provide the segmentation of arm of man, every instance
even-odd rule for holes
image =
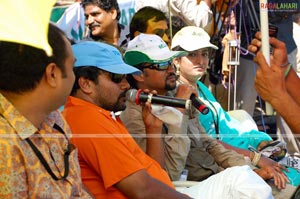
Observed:
[[[288,92],[298,105],[300,106],[300,79],[296,73],[292,68],[289,73],[287,75],[285,79],[286,88]]]
[[[163,169],[165,166],[164,149],[162,135],[162,121],[160,120],[151,113],[151,104],[147,101],[145,105],[143,108],[142,115],[146,130],[146,141],[147,139],[146,148],[146,153],[160,164]]]
[[[300,102],[296,101],[299,95],[294,93],[298,92],[299,94],[298,86],[289,83],[289,88],[286,88],[287,84],[285,84],[285,79],[284,75],[279,67],[279,66],[274,65],[270,68],[265,61],[264,57],[263,57],[262,53],[258,52],[257,56],[257,60],[260,66],[258,70],[257,70],[255,82],[255,87],[258,92],[262,97],[264,99],[270,103],[280,114],[285,120],[293,132],[299,134],[300,132]],[[291,76],[294,74],[290,74]],[[296,97],[296,99],[292,97]],[[290,90],[290,92],[287,91]],[[289,94],[292,93],[292,95]]]
[[[217,164],[221,166],[222,168],[226,168],[234,166],[241,166],[246,164],[246,162],[244,156],[245,155],[242,155],[233,150],[225,148],[223,145],[216,140],[207,135],[203,134],[201,134],[201,140],[209,153],[214,157]]]
[[[161,199],[169,198],[178,199],[187,199],[191,197],[189,197],[176,191],[170,187],[148,175],[148,173],[144,170],[140,170],[125,178],[119,182],[115,184],[116,189],[117,188],[125,195],[129,198],[136,199],[154,199],[152,198]]]
[[[187,118],[184,114],[183,119],[182,126],[178,127],[170,125],[167,127],[169,132],[171,133],[170,136],[162,135],[164,136],[163,140],[164,154],[164,163],[165,167],[164,167],[167,171],[172,180],[178,180],[180,175],[184,168],[186,159],[190,146],[190,139],[186,136],[178,136],[182,132],[181,129],[186,129],[186,124]],[[126,110],[121,113],[121,118],[126,127],[137,143],[148,155],[150,148],[147,149],[147,144],[148,140],[146,137],[146,129],[144,121],[143,123],[142,111],[142,107],[138,106],[131,102],[127,102],[126,106]],[[158,131],[151,130],[155,133]],[[156,134],[152,136],[157,136]],[[162,133],[162,129],[160,133]]]
[[[182,126],[178,127],[173,125],[167,125],[168,130],[167,134],[164,139],[165,147],[165,157],[166,169],[170,177],[174,181],[179,179],[181,174],[184,169],[186,164],[186,160],[190,151],[191,141],[187,134],[188,130],[189,117],[184,109],[179,108],[178,110],[184,113],[181,125]],[[192,93],[197,93],[194,87],[186,85],[178,85],[177,89],[168,93],[174,97],[183,99],[189,99]]]
[[[262,52],[258,51],[261,47],[261,43],[260,39],[261,37],[260,33],[256,33],[256,39],[253,40],[248,48],[251,51],[256,53],[255,62],[258,62],[259,67],[256,73],[255,83],[255,87],[258,92],[264,100],[268,101],[281,115],[283,117],[294,133],[300,133],[300,120],[298,119],[300,116],[300,96],[299,92],[300,86],[299,79],[293,70],[289,71],[286,79],[285,74],[285,68],[280,67],[287,64],[287,54],[285,44],[275,38],[270,38],[270,43],[274,48],[274,54],[271,58],[271,67],[267,64]]]
[[[188,25],[192,25],[204,28],[212,19],[212,12],[210,8],[212,3],[211,4],[211,0],[209,0],[201,1],[199,5],[197,5],[197,1],[195,0],[184,0],[186,1],[178,0],[172,0],[171,3],[171,7],[174,13],[172,13],[172,14],[181,16]]]
[[[191,142],[188,136],[187,135],[187,130],[188,116],[184,115],[183,118],[181,127],[177,127],[172,125],[167,125],[168,130],[168,134],[164,136],[166,137],[164,138],[165,158],[165,167],[170,177],[173,181],[179,180],[181,174],[185,167],[186,161],[190,148],[190,142]]]
[[[292,66],[291,69],[288,69],[288,64],[287,53],[286,48],[284,43],[275,38],[270,38],[270,43],[274,48],[274,55],[270,57],[272,58],[270,63],[273,63],[279,66],[283,66],[285,67],[280,67],[284,74],[287,70],[289,72],[283,76],[285,76],[285,85],[288,92],[300,107],[300,92],[298,92],[300,89],[300,80],[298,76],[294,70]]]
[[[279,164],[268,158],[261,156],[260,160],[258,161],[257,166],[261,169],[256,169],[255,172],[265,180],[272,179],[274,179],[274,183],[277,188],[280,189],[286,188],[285,187],[286,182],[288,182],[288,179],[282,171],[283,170],[287,170],[285,167]],[[242,154],[249,157],[251,161],[252,161],[254,157],[254,153],[249,151],[250,150],[246,150],[231,146],[223,142],[219,141],[222,145],[229,149],[233,150],[240,154]]]

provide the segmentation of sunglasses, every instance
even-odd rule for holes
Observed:
[[[119,83],[124,79],[125,79],[127,75],[123,74],[120,74],[110,73],[111,82],[112,81],[115,83]]]
[[[157,35],[162,38],[163,38],[164,34],[166,34],[169,38],[169,31],[167,30],[159,29],[157,30],[153,33]]]
[[[143,70],[144,69],[147,68],[160,71],[166,70],[170,67],[168,66],[172,66],[173,65],[171,61],[167,61],[169,62],[164,62],[156,64],[147,65],[143,65],[141,66]]]

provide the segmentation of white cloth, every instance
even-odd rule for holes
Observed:
[[[66,33],[67,37],[76,41],[80,41],[82,39],[85,27],[84,20],[85,22],[84,12],[82,6],[79,4],[81,3],[74,3],[67,8],[61,17],[56,23],[58,27]]]
[[[202,1],[197,6],[197,1],[195,0],[170,0],[171,14],[171,16],[178,16],[183,19],[184,22],[188,25],[192,25],[204,28],[211,20],[212,18],[212,12],[206,3]],[[163,12],[168,16],[169,15],[169,11],[168,0],[136,0],[135,6],[135,10],[137,11],[143,7],[148,6],[150,6],[162,11]]]
[[[274,198],[272,195],[272,190],[270,186],[261,178],[254,172],[253,172],[249,166],[238,166],[236,167],[232,167],[212,176],[196,185],[183,189],[177,191],[179,191],[190,196],[191,197],[197,199],[270,199]]]
[[[238,110],[232,110],[227,112],[230,116],[239,121],[241,125],[245,131],[245,132],[248,131],[254,130],[258,131],[257,125],[256,124],[254,120],[249,114],[249,113],[244,110],[240,109]]]
[[[183,114],[175,108],[167,106],[155,105],[153,104],[151,105],[152,109],[151,111],[153,115],[154,115],[165,123],[170,125],[174,125],[178,127],[180,127],[182,123]]]

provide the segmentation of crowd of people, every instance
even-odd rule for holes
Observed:
[[[295,173],[289,174],[289,168],[276,161],[286,155],[286,148],[280,148],[278,154],[264,155],[263,150],[278,143],[268,134],[246,125],[226,112],[209,89],[200,79],[206,72],[212,51],[220,48],[211,42],[211,38],[204,28],[211,22],[213,1],[207,0],[199,2],[195,0],[175,1],[155,1],[155,6],[149,6],[147,1],[136,1],[136,11],[127,28],[120,23],[121,12],[117,0],[81,0],[80,5],[84,12],[87,37],[76,43],[55,24],[50,22],[51,5],[46,5],[35,11],[41,15],[41,21],[28,14],[32,24],[31,29],[43,28],[36,41],[32,39],[32,30],[27,29],[22,32],[22,37],[12,37],[20,31],[17,27],[13,28],[5,24],[19,22],[20,18],[16,16],[9,20],[0,17],[0,186],[0,198],[149,198],[203,198],[207,199],[226,198],[272,199],[272,195],[297,198],[296,187],[289,184],[296,178]],[[296,137],[300,131],[300,96],[298,90],[300,83],[295,66],[288,61],[288,51],[285,43],[270,36],[270,44],[274,48],[269,65],[261,52],[261,35],[258,31],[247,49],[255,55],[254,61],[258,66],[255,77],[255,89],[264,100],[270,103],[282,117]],[[181,99],[186,102],[185,108],[171,107],[152,103],[152,96]],[[30,12],[34,4],[38,4],[38,0],[25,1],[23,12]],[[209,113],[203,113],[194,107],[195,100],[207,107]],[[175,187],[177,181],[194,181],[188,187]],[[169,19],[177,16],[181,23],[173,29]],[[239,1],[233,0],[229,2],[232,9],[239,4]],[[13,8],[13,1],[4,0],[3,4]],[[136,95],[133,100],[127,96],[132,90]],[[142,102],[139,97],[141,93],[149,98]]]

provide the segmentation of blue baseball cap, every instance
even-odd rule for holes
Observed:
[[[106,71],[117,74],[129,74],[140,75],[142,72],[136,68],[127,64],[123,61],[122,56],[119,50],[115,47],[111,45],[104,43],[92,41],[83,41],[79,43],[72,45],[72,50],[74,55],[76,59],[74,67],[89,66],[93,66]]]

